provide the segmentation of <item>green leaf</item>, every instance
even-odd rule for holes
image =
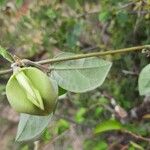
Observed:
[[[108,120],[103,122],[99,124],[98,124],[94,130],[94,133],[99,133],[108,131],[113,130],[118,130],[123,129],[123,127],[120,122],[119,122],[116,120]]]
[[[124,27],[129,19],[128,13],[125,11],[121,11],[117,13],[116,16],[117,21],[120,26]]]
[[[4,4],[5,2],[5,0],[0,0],[0,6]]]
[[[108,145],[105,141],[101,141],[97,143],[94,145],[94,146],[93,150],[108,150]]]
[[[86,113],[86,109],[82,107],[77,111],[77,112],[75,116],[75,121],[79,123],[81,123],[85,120],[84,115]]]
[[[60,87],[58,88],[59,90],[59,96],[64,95],[67,91],[64,89]]]
[[[112,63],[108,61],[94,57],[90,58],[82,58],[84,59],[66,61],[58,63],[53,64],[52,69],[53,67],[52,73],[52,77],[57,81],[58,85],[64,89],[77,93],[80,93],[92,90],[96,88],[101,85],[104,81],[111,67]],[[61,58],[76,55],[72,53],[63,53],[56,57],[57,58]]]
[[[12,55],[4,48],[0,46],[0,55],[7,60],[12,63],[14,60]]]
[[[48,128],[46,128],[42,135],[42,140],[45,142],[49,142],[52,137],[52,135]]]
[[[44,106],[43,101],[39,92],[33,85],[29,78],[27,77],[23,71],[22,72],[20,71],[17,75],[16,73],[16,78],[19,84],[24,90],[27,96],[28,100],[41,109],[44,110]]]
[[[26,146],[21,147],[21,150],[29,150],[29,146],[28,145],[24,145]]]
[[[105,22],[111,19],[111,12],[107,11],[104,11],[100,13],[99,16],[99,21]]]
[[[53,11],[51,8],[46,11],[46,15],[51,19],[55,19],[57,16],[55,12],[54,13],[54,9]]]
[[[139,88],[140,95],[146,95],[150,94],[150,64],[147,65],[147,66],[143,68],[139,76],[138,84]]]
[[[16,139],[16,141],[23,141],[32,140],[36,139],[41,135],[48,125],[52,117],[52,114],[51,114],[47,116],[36,116],[25,114],[21,114],[20,118],[20,122],[19,122],[17,134]]]
[[[61,134],[64,132],[68,129],[69,129],[69,125],[70,126],[69,122],[63,119],[60,119],[55,125],[55,130],[54,128],[55,133],[60,135]]]

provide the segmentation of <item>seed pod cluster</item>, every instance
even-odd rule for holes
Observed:
[[[52,81],[50,80],[48,76],[38,69],[33,67],[25,67],[23,68],[19,68],[10,78],[6,86],[6,93],[8,100],[10,104],[17,112],[30,114],[33,115],[48,115],[53,112],[54,108],[55,108],[56,102],[58,95],[58,91],[56,87]]]

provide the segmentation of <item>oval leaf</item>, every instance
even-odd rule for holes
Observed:
[[[17,135],[16,137],[16,141],[24,141],[37,139],[43,132],[48,125],[52,117],[52,114],[51,114],[48,116],[36,116],[25,114],[21,114],[20,117],[20,121],[18,127]]]
[[[116,120],[109,120],[104,122],[103,122],[97,125],[95,129],[94,128],[94,133],[99,133],[108,131],[113,130],[118,130],[123,129],[123,127],[120,122],[119,122]]]
[[[112,63],[108,61],[94,57],[90,57],[92,58],[86,58],[75,60],[66,61],[53,64],[52,69],[53,67],[52,73],[52,77],[57,81],[58,85],[64,89],[77,93],[80,93],[89,91],[94,89],[101,85],[104,81],[111,67]],[[68,53],[63,53],[56,57],[58,58],[62,58],[72,56],[76,54]]]
[[[150,64],[148,65],[142,69],[141,74],[140,72],[138,83],[140,95],[146,95],[150,94]]]

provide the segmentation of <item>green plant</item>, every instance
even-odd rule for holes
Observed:
[[[38,69],[34,68],[35,67],[42,69],[46,69],[47,72],[52,71],[49,75],[52,79],[56,81],[58,85],[64,89],[77,93],[86,92],[96,88],[101,85],[104,81],[111,67],[111,62],[100,59],[93,56],[101,56],[105,55],[122,53],[144,49],[147,49],[148,53],[150,46],[148,45],[143,46],[128,48],[112,51],[75,55],[71,53],[63,53],[52,59],[45,60],[37,62],[33,62],[29,60],[24,59],[24,60],[14,58],[3,48],[1,48],[0,54],[9,61],[12,62],[14,59],[13,66],[14,74],[10,78],[7,84],[6,89],[6,93],[9,101],[13,108],[17,111],[21,113],[28,113],[26,114],[22,114],[20,120],[17,136],[17,141],[22,141],[32,139],[40,135],[46,127],[49,121],[48,120],[52,118],[52,113],[56,104],[57,92],[58,88],[56,84],[53,86],[51,79],[47,77],[44,73]],[[150,72],[149,65],[143,69],[140,75],[139,82],[139,90],[141,95],[149,94],[150,92],[149,76]],[[115,121],[108,121],[108,122],[101,124],[95,128],[95,133],[116,129],[117,130],[124,129],[121,124]],[[50,68],[46,68],[41,65],[46,63],[53,63]],[[12,72],[11,70],[8,70],[0,72],[1,75]],[[30,132],[27,129],[34,126],[34,131]],[[45,117],[35,116],[31,115],[49,115]],[[77,118],[80,123],[81,115],[79,114]],[[38,121],[45,122],[44,126]],[[33,67],[24,67],[27,65],[35,66]],[[85,113],[85,110],[80,113],[82,114]],[[7,59],[8,55],[11,59]],[[37,122],[35,125],[35,120]]]
[[[57,87],[55,88],[52,81],[44,73],[38,69],[31,67],[29,67],[19,68],[18,67],[13,70],[15,70],[13,74],[10,78],[6,86],[6,94],[9,101],[12,107],[17,111],[21,113],[27,113],[33,115],[47,115],[53,112],[56,102],[58,96]]]
[[[11,54],[1,47],[1,55],[13,64],[12,66],[18,65],[22,69],[33,67],[42,71],[58,88],[58,96],[56,104],[53,110],[46,114],[33,115],[32,111],[27,114],[21,113],[12,117],[15,112],[8,105],[5,89],[10,74],[13,73],[13,68],[6,70],[10,65],[5,59],[0,58],[0,137],[3,132],[4,137],[0,143],[8,143],[11,150],[13,148],[18,150],[23,149],[41,149],[50,144],[58,149],[62,149],[69,150],[74,149],[77,137],[79,145],[84,147],[80,149],[88,150],[123,149],[150,149],[149,140],[150,132],[150,125],[149,121],[150,117],[149,110],[150,105],[149,100],[149,56],[149,46],[144,46],[150,43],[150,15],[149,11],[150,1],[148,0],[84,0],[57,0],[49,1],[45,0],[41,1],[15,0],[0,0],[0,45],[7,48]],[[10,131],[17,127],[13,123],[19,114],[20,118],[17,132],[16,141],[29,141],[27,142],[14,142],[14,135]],[[30,60],[17,60],[11,55],[13,54]],[[4,142],[8,135],[12,137],[11,142]],[[132,52],[127,55],[120,55],[118,51],[123,52]],[[112,51],[107,51],[107,49],[115,49]],[[145,45],[143,46],[133,47],[137,45]],[[51,58],[53,59],[41,60],[46,58]],[[123,50],[124,47],[131,47]],[[80,55],[75,55],[78,53],[83,53]],[[32,144],[34,140],[39,140]],[[30,102],[36,107],[32,102],[33,98]],[[9,129],[7,133],[7,125]]]

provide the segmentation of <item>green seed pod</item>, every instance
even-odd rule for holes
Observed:
[[[33,115],[46,115],[50,114],[54,110],[56,103],[56,102],[58,95],[58,91],[54,85],[54,84],[48,77],[48,76],[38,69],[33,67],[25,67],[23,68],[19,68],[10,78],[6,86],[6,93],[8,100],[10,104],[17,112],[30,114]]]

